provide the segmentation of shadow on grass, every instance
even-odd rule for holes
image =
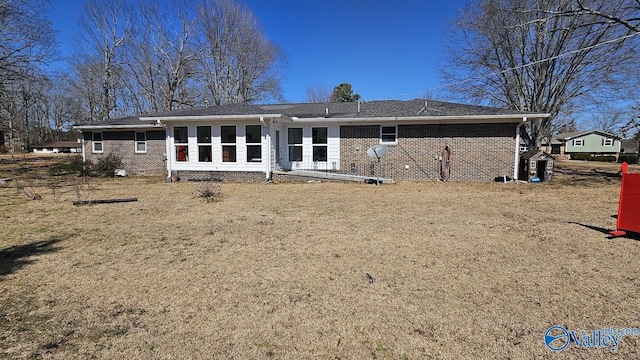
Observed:
[[[61,248],[53,246],[63,239],[55,237],[45,241],[38,241],[27,244],[14,246],[3,249],[0,250],[0,281],[6,275],[10,274],[31,263],[36,262],[31,257],[48,253],[51,253],[59,250]]]
[[[584,224],[576,222],[567,222],[570,224],[574,224],[593,230],[600,232],[606,235],[608,239],[618,238],[613,236],[612,235],[611,237],[610,232],[615,229],[611,228],[603,228],[591,225]],[[634,240],[640,241],[640,234],[635,233],[631,232],[627,232],[624,236],[619,236],[617,237],[622,237]]]

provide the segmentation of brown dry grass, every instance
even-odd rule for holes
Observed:
[[[166,183],[154,178],[98,180],[95,198],[138,197],[139,202],[73,207],[74,194],[70,186],[61,188],[55,200],[45,187],[39,190],[44,199],[32,202],[10,187],[0,188],[0,214],[2,226],[0,245],[0,358],[269,358],[292,359],[315,358],[556,358],[544,345],[543,334],[550,325],[561,324],[575,330],[607,327],[640,327],[639,289],[640,241],[626,238],[607,240],[602,231],[614,228],[620,182],[617,178],[562,176],[547,184],[524,184],[409,182],[383,186],[329,183],[277,184],[222,184],[223,201],[209,203],[193,196],[197,183]],[[574,358],[603,358],[611,355],[610,350],[578,349],[571,346],[559,355]],[[618,358],[638,358],[640,338],[626,337],[617,352]],[[376,280],[369,284],[367,272]]]

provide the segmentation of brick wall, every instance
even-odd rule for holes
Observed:
[[[211,179],[228,182],[261,182],[265,181],[265,172],[256,172],[240,171],[236,172],[232,171],[204,171],[182,170],[172,171],[172,177],[181,181],[196,180],[209,180]]]
[[[164,159],[164,154],[166,151],[164,135],[164,131],[159,131],[147,132],[147,153],[135,153],[134,131],[127,131],[125,132],[103,132],[103,153],[92,153],[92,146],[91,133],[85,133],[85,152],[86,160],[96,163],[99,159],[107,156],[110,154],[117,154],[122,158],[124,167],[128,175],[154,175],[165,176],[166,174]]]
[[[389,146],[389,153],[381,158],[380,163],[365,154],[369,147],[379,143],[380,127],[375,125],[357,126],[341,126],[341,172],[350,174],[386,177],[395,179],[422,180],[437,180],[439,176],[439,163],[437,159],[444,144],[448,145],[452,148],[451,181],[461,180],[472,181],[491,181],[498,175],[513,175],[515,143],[514,137],[516,124],[430,124],[426,125],[398,125],[398,146]]]

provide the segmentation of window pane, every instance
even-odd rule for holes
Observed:
[[[314,146],[313,149],[313,161],[316,162],[316,161],[325,162],[327,161],[327,147],[325,146]]]
[[[102,133],[93,133],[93,140],[96,141],[102,141]]]
[[[188,146],[184,145],[180,145],[175,147],[176,149],[176,160],[180,162],[187,162],[188,160]]]
[[[209,144],[209,146],[199,146],[199,157],[198,161],[201,162],[212,162],[212,158],[211,154],[212,152],[212,148]]]
[[[382,141],[385,142],[395,142],[396,140],[396,139],[395,135],[387,135],[383,134],[382,137]]]
[[[137,132],[135,133],[136,141],[146,141],[146,133],[144,132]]]
[[[249,143],[261,143],[261,125],[247,125],[246,128],[246,142]]]
[[[317,128],[312,128],[312,140],[313,144],[326,144],[327,142],[327,128],[325,127],[321,127]]]
[[[302,128],[289,128],[288,131],[288,143],[291,144],[302,144]]]
[[[139,152],[146,152],[146,142],[142,141],[144,142],[136,142],[136,151]]]
[[[262,148],[262,146],[260,145],[248,145],[247,148],[247,162],[261,162],[262,158],[261,152]]]
[[[211,126],[198,126],[197,129],[197,142],[200,143],[211,143]]]
[[[396,142],[397,138],[397,128],[394,126],[382,126],[381,129],[381,141],[384,142]]]
[[[224,143],[235,143],[236,141],[236,127],[234,126],[221,126],[221,142]]]
[[[301,146],[289,146],[289,160],[290,162],[297,161],[302,161],[303,152]]]
[[[234,145],[224,145],[226,146],[222,146],[223,158],[223,162],[236,162],[236,146]]]
[[[103,151],[102,142],[95,142],[93,143],[94,151],[97,152]]]
[[[174,139],[175,143],[188,143],[188,134],[187,127],[174,127]]]

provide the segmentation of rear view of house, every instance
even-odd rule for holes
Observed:
[[[196,178],[219,178],[225,180],[260,181],[283,178],[294,172],[317,171],[366,177],[373,176],[412,180],[434,180],[439,178],[442,150],[446,146],[451,155],[451,180],[489,181],[500,175],[518,175],[520,125],[529,120],[549,116],[545,114],[524,113],[494,108],[416,99],[409,101],[380,101],[344,103],[284,104],[249,105],[236,104],[176,111],[114,120],[108,123],[79,125],[75,127],[83,133],[83,153],[89,161],[111,153],[120,153],[132,173],[149,173],[150,169],[164,171],[167,177],[187,179]],[[371,146],[380,144],[388,146],[388,154],[378,160],[368,156],[367,151]]]

